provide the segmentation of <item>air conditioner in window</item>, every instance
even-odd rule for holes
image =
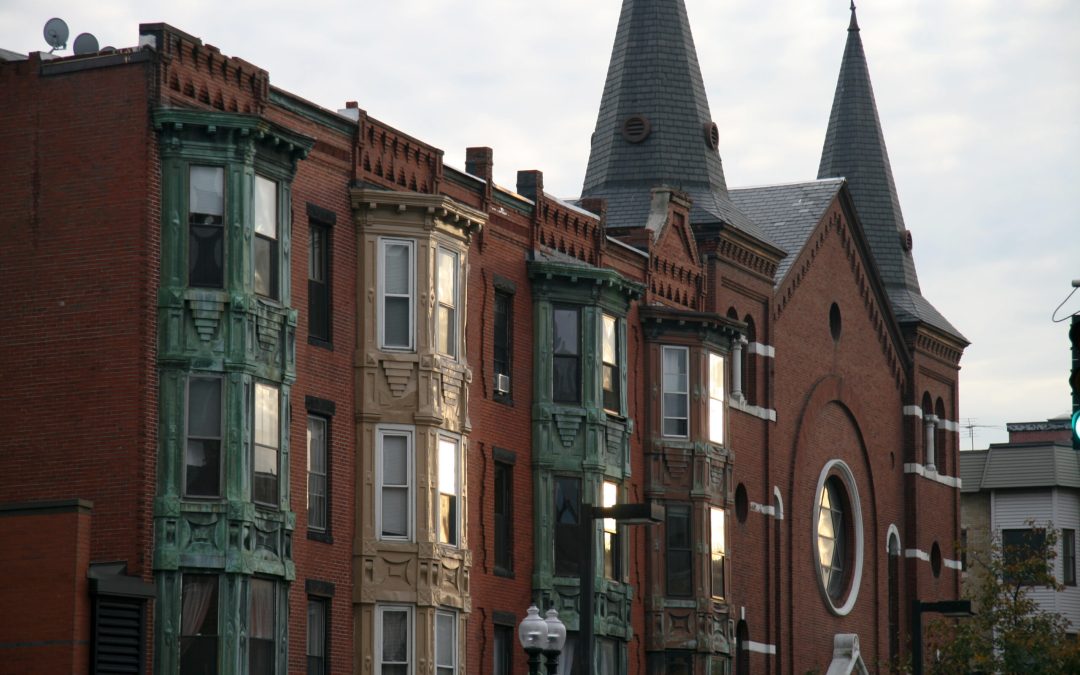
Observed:
[[[510,377],[506,374],[495,374],[494,387],[496,393],[504,394],[508,394],[510,390]]]

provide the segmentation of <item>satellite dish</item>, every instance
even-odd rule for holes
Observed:
[[[99,44],[97,38],[93,35],[89,33],[80,33],[75,39],[73,45],[74,54],[81,55],[96,53],[99,51]]]
[[[69,29],[65,21],[59,18],[52,18],[45,24],[43,33],[46,41],[52,48],[50,52],[60,49],[66,48],[66,44],[69,33]]]

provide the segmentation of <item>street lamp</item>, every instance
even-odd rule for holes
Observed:
[[[913,675],[923,675],[923,647],[922,624],[922,613],[931,612],[954,618],[965,618],[974,616],[970,600],[950,600],[934,602],[923,602],[914,598],[912,606],[911,627]]]
[[[548,610],[546,619],[540,617],[538,609],[534,603],[527,609],[527,615],[519,626],[518,632],[519,642],[528,655],[529,675],[540,675],[541,653],[547,657],[547,675],[557,675],[558,660],[566,639],[566,629],[554,607]]]
[[[623,525],[648,525],[664,522],[665,510],[662,504],[650,501],[645,503],[626,503],[603,507],[590,504],[582,504],[582,543],[585,553],[585,569],[581,579],[581,591],[579,621],[579,640],[578,651],[581,656],[575,656],[584,666],[583,673],[592,673],[594,665],[592,653],[593,641],[593,602],[595,569],[594,550],[595,544],[593,522],[598,519],[612,519]]]

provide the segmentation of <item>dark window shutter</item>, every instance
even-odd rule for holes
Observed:
[[[92,659],[92,674],[111,674],[132,673],[142,675],[145,656],[143,651],[144,637],[144,601],[140,599],[97,597],[94,603]]]

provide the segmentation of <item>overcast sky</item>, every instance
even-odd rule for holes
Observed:
[[[960,424],[976,423],[975,448],[1006,440],[1005,422],[1041,420],[1069,412],[1067,323],[1052,323],[1051,314],[1080,274],[1080,4],[1077,0],[866,0],[857,10],[880,115],[924,295],[972,341],[961,362]],[[41,27],[53,15],[66,19],[72,36],[91,31],[103,46],[134,46],[140,22],[166,22],[269,71],[272,83],[332,110],[353,99],[373,116],[446,151],[445,163],[462,168],[467,145],[494,147],[496,181],[512,188],[518,169],[543,169],[547,191],[569,198],[579,194],[620,8],[620,0],[404,0],[212,1],[107,0],[0,0],[0,47],[24,53],[47,49]],[[686,0],[729,186],[736,187],[815,179],[845,39],[849,0]],[[1080,292],[1058,314],[1080,312]],[[972,445],[964,429],[962,448]]]

